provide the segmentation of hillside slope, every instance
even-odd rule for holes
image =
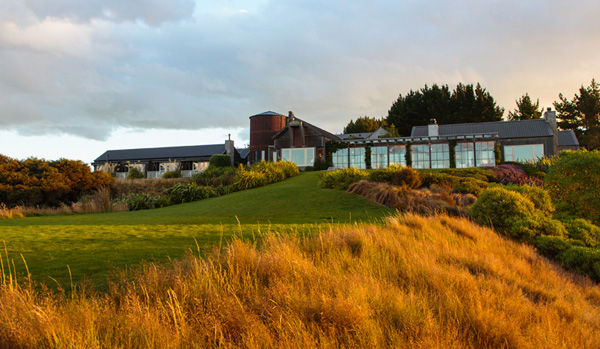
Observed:
[[[587,280],[567,273],[538,255],[532,248],[505,240],[488,229],[478,227],[466,220],[441,216],[428,218],[407,215],[388,218],[385,226],[360,224],[350,227],[330,227],[319,234],[304,238],[273,234],[259,247],[237,240],[205,259],[190,257],[166,267],[146,266],[141,273],[123,278],[105,297],[80,295],[74,298],[49,299],[23,290],[12,292],[4,285],[0,298],[0,323],[9,324],[0,327],[0,344],[32,347],[52,345],[102,347],[210,347],[221,346],[306,348],[311,347],[431,347],[596,348],[600,337],[600,288]]]

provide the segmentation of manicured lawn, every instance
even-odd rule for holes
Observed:
[[[122,268],[135,265],[142,261],[163,261],[167,258],[178,258],[188,251],[200,253],[230,239],[235,235],[247,238],[256,238],[268,231],[307,234],[325,225],[378,219],[394,211],[372,203],[361,197],[336,190],[318,188],[317,172],[303,174],[283,182],[260,188],[239,192],[217,198],[152,210],[83,215],[40,217],[0,221],[0,239],[6,243],[9,255],[18,270],[24,272],[24,265],[19,254],[25,258],[33,279],[45,282],[50,286],[55,285],[54,278],[64,288],[70,288],[70,279],[67,266],[71,269],[73,282],[88,280],[102,288],[114,267]],[[6,255],[2,249],[3,266],[7,269]]]

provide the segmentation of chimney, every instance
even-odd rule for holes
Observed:
[[[428,126],[428,131],[427,135],[430,136],[439,136],[439,127],[437,123],[436,119],[432,119],[431,118],[430,123]]]
[[[554,155],[558,154],[558,132],[557,127],[556,112],[552,111],[550,107],[548,107],[546,112],[544,114],[544,118],[545,120],[549,125],[552,131],[553,135],[553,153],[549,155]]]
[[[225,150],[226,154],[230,156],[231,161],[231,165],[232,167],[234,166],[235,154],[234,141],[232,141],[229,133],[229,139],[225,141]]]

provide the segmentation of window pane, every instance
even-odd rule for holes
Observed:
[[[349,151],[350,163],[350,167],[352,167],[360,169],[365,169],[366,167],[364,160],[365,147],[361,147],[359,148],[350,148]]]
[[[406,149],[405,146],[390,146],[389,149],[389,159],[390,165],[404,166],[406,165],[405,160]]]
[[[315,152],[314,148],[306,148],[306,165],[309,166],[313,166],[314,164],[314,156],[315,156],[314,152]]]
[[[490,141],[488,142],[475,142],[475,148],[476,166],[493,166],[495,163],[495,157],[494,153],[495,141]]]
[[[414,168],[430,168],[429,156],[430,156],[429,150],[430,150],[428,143],[427,145],[414,145],[412,148],[412,160]]]
[[[291,158],[292,162],[296,163],[297,165],[302,166],[305,164],[305,150],[303,149],[292,149],[291,152]]]
[[[474,151],[474,147],[473,143],[458,143],[455,148],[456,166],[458,168],[467,168],[475,166]]]
[[[381,146],[377,147],[372,147],[371,150],[371,164],[372,168],[376,169],[379,168],[386,168],[388,165],[387,151],[387,147],[385,146]]]

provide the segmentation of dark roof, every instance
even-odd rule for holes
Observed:
[[[225,144],[214,144],[212,145],[180,146],[172,147],[148,148],[113,150],[108,150],[92,162],[94,163],[113,162],[138,161],[136,160],[145,161],[153,160],[184,159],[191,160],[195,159],[208,158],[215,154],[225,154]]]
[[[295,120],[301,121],[303,125],[311,129],[317,133],[324,137],[332,140],[341,141],[341,140],[338,136],[311,124],[298,118],[295,118]],[[289,125],[287,125],[272,137],[273,139],[277,138],[285,132],[289,127]]]
[[[579,143],[573,130],[561,130],[563,131],[558,131],[558,142],[559,146],[579,146]]]
[[[247,157],[250,151],[249,152],[249,148],[243,148],[241,149],[237,149],[238,152],[241,158],[244,159]]]
[[[553,136],[550,125],[543,119],[537,119],[533,120],[509,121],[474,123],[455,124],[439,125],[438,134],[441,136],[478,134],[487,133],[498,133],[500,139],[513,138],[544,137]],[[428,125],[416,126],[412,127],[411,137],[423,137],[428,136]]]
[[[271,111],[267,111],[262,113],[250,116],[250,118],[256,116],[285,116],[285,115],[275,112]]]
[[[374,133],[372,132],[368,132],[364,133],[359,133],[341,134],[337,134],[337,137],[343,140],[347,140],[351,138],[351,137],[354,139],[365,139],[369,137]]]

